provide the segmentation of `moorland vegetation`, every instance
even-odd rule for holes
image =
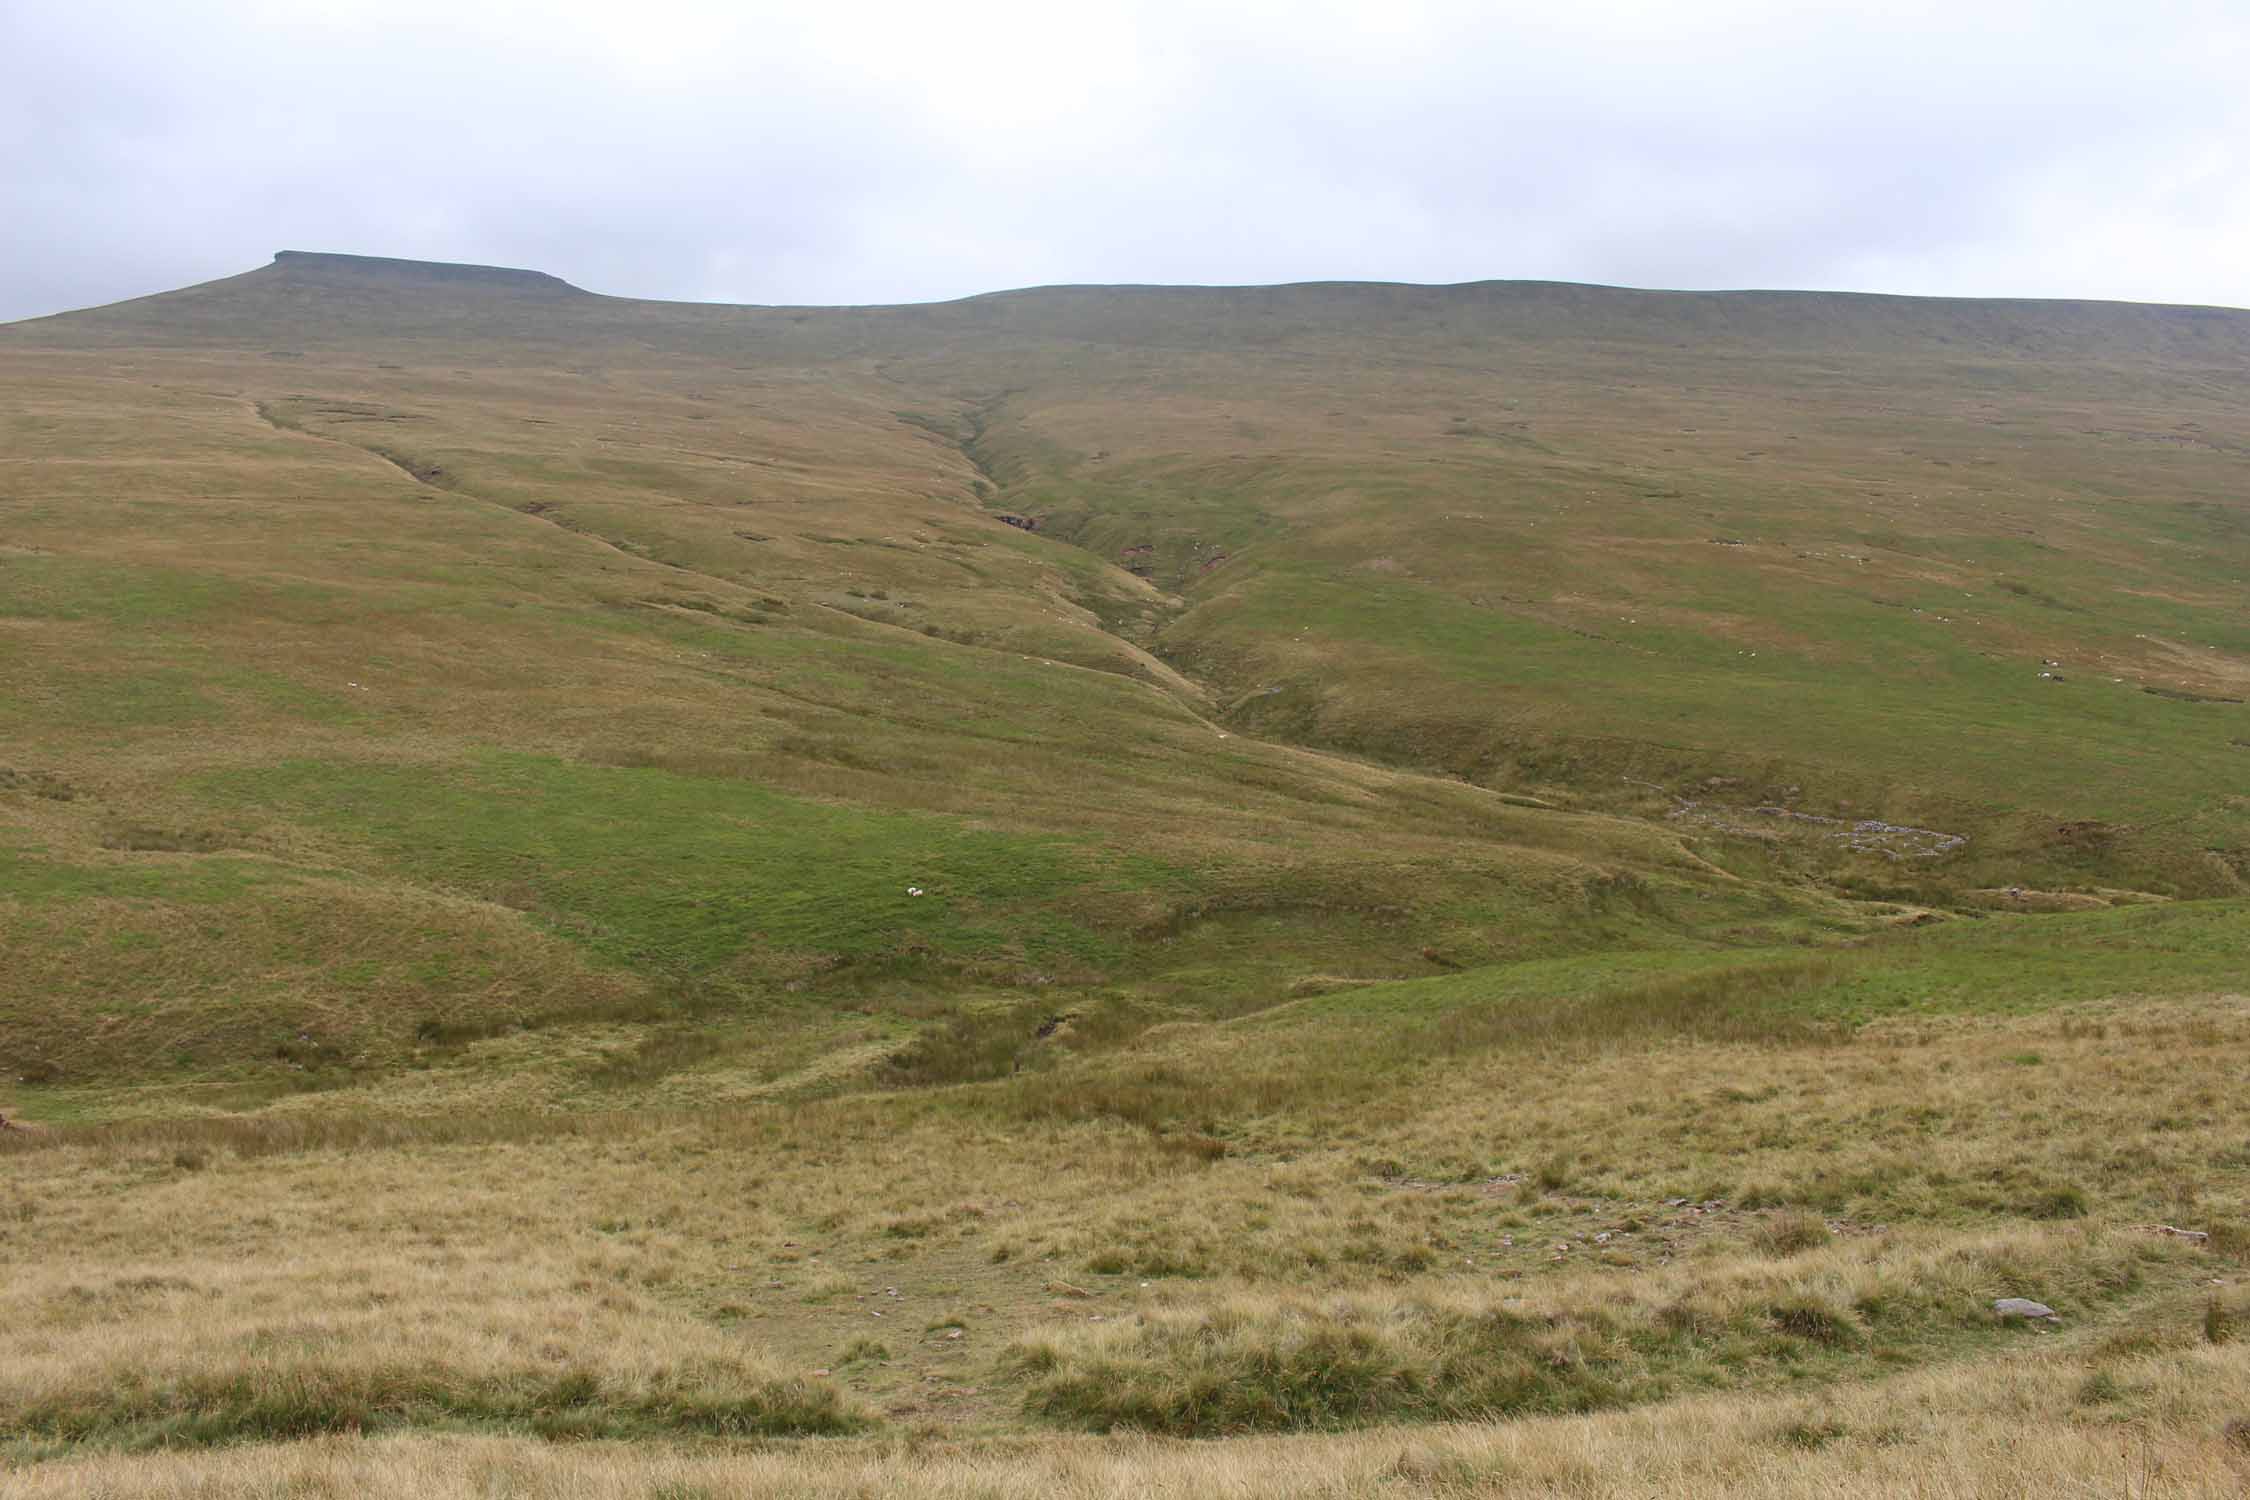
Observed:
[[[1049,288],[911,308],[728,308],[599,297],[537,273],[290,253],[243,277],[0,330],[0,1488],[38,1494],[1407,1494],[2234,1494],[2250,1479],[2250,500],[2250,314],[2220,309],[1568,287]]]

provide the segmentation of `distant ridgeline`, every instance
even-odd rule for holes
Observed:
[[[940,303],[809,307],[670,302],[595,294],[539,270],[283,249],[268,267],[177,291],[23,323],[0,326],[0,340],[79,342],[108,332],[206,341],[253,338],[308,310],[302,292],[328,293],[320,327],[295,330],[329,339],[469,332],[496,345],[629,337],[678,352],[717,352],[727,340],[756,342],[741,352],[807,358],[865,353],[969,358],[998,351],[959,344],[960,339],[1062,339],[1108,348],[1251,352],[1293,347],[1348,366],[1381,351],[1386,359],[1456,357],[1464,346],[1599,346],[1610,350],[1780,352],[1943,361],[2081,359],[2250,364],[2250,312],[2227,308],[2037,299],[1934,298],[1808,291],[1664,291],[1544,281],[1494,280],[1446,285],[1329,281],[1247,287],[1059,285],[995,292]],[[461,299],[509,293],[488,312],[538,299],[539,317],[484,316]]]

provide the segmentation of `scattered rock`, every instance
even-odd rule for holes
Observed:
[[[2053,1321],[2059,1320],[2059,1315],[2050,1307],[2043,1303],[2025,1298],[2009,1297],[1998,1299],[1992,1304],[1994,1312],[2003,1319],[2016,1318]]]
[[[1936,858],[1963,847],[1968,841],[1964,835],[1870,819],[1816,815],[1771,802],[1748,807],[1709,803],[1668,793],[1676,802],[1669,819],[1703,824],[1723,833],[1772,842],[1773,835],[1759,828],[1754,819],[1810,825],[1856,852],[1877,854],[1893,860]],[[1650,783],[1632,782],[1662,792],[1667,789]]]

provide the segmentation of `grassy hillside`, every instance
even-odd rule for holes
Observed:
[[[0,330],[0,1196],[9,1303],[0,1453],[35,1491],[411,1487],[474,1463],[517,1492],[695,1493],[743,1484],[1097,1494],[1119,1464],[1184,1492],[1470,1493],[1508,1478],[1608,1494],[1557,1455],[1598,1442],[1628,1487],[1752,1492],[1801,1462],[1842,1495],[2053,1471],[2117,1489],[2116,1450],[2217,1493],[2236,1476],[2250,1153],[2239,1124],[2250,925],[2250,313],[2211,309],[1570,287],[1041,288],[922,308],[720,308],[606,298],[534,272],[290,253],[238,278]],[[2039,1446],[2002,1433],[2004,1390],[2038,1401]],[[2055,1305],[2060,1331],[1995,1318],[2012,1294]],[[555,1439],[619,1439],[566,1474]]]

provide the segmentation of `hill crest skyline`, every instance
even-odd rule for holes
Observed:
[[[798,311],[856,311],[953,307],[997,299],[1061,293],[1196,294],[1368,291],[1451,293],[1485,291],[1609,293],[1655,297],[1827,301],[1866,304],[1912,304],[1938,307],[2125,308],[2250,317],[2250,308],[2215,302],[2181,302],[2089,297],[2047,297],[2000,294],[1954,295],[1781,286],[1673,287],[1538,277],[1488,277],[1448,282],[1352,277],[1330,277],[1264,282],[1059,281],[995,288],[951,298],[837,303],[749,302],[671,299],[599,291],[536,268],[340,251],[281,249],[266,264],[227,276],[0,323],[2,329],[138,303],[273,273],[317,279],[339,276],[407,285],[537,293],[678,308],[695,307]]]

